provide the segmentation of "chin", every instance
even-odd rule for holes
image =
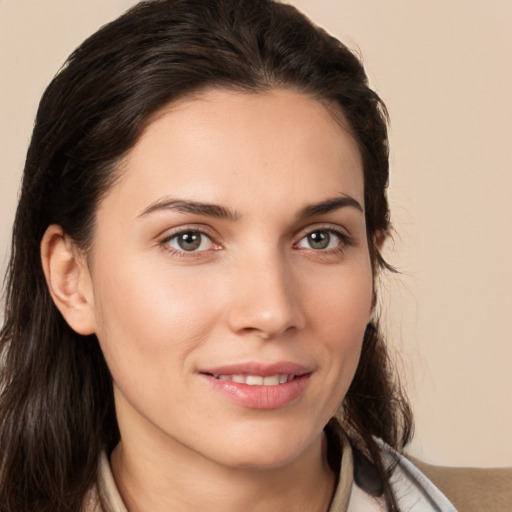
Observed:
[[[256,470],[266,470],[279,469],[291,463],[298,458],[302,451],[296,450],[284,450],[276,451],[270,450],[266,451],[265,448],[260,448],[250,452],[233,454],[230,461],[229,466],[234,468]]]
[[[312,436],[296,435],[290,431],[280,432],[269,428],[264,430],[260,427],[257,433],[244,435],[239,437],[231,437],[229,444],[221,443],[217,445],[219,449],[219,459],[224,459],[224,465],[235,468],[246,469],[265,470],[282,468],[298,459],[316,444],[316,439],[321,439],[321,434]]]

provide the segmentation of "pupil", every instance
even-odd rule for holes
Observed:
[[[185,233],[181,235],[178,239],[178,243],[181,249],[187,251],[191,251],[195,250],[200,246],[201,242],[201,236],[199,233],[189,232],[190,233]]]
[[[317,231],[308,235],[308,240],[311,247],[315,249],[325,249],[329,245],[330,237],[328,233],[324,231]]]

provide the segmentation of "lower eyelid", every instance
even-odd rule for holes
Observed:
[[[183,257],[196,257],[202,254],[222,249],[222,245],[216,242],[214,238],[208,233],[201,229],[191,226],[166,235],[159,240],[158,244],[167,251]],[[297,242],[293,244],[296,248],[300,242],[315,232],[326,232],[339,238],[339,243],[334,247],[323,249],[308,248],[313,251],[327,253],[341,251],[345,248],[355,245],[355,242],[352,236],[339,229],[327,226],[321,226],[317,228],[309,230],[302,235]],[[186,233],[197,233],[209,240],[208,247],[204,249],[188,251],[182,248],[172,246],[169,242]],[[306,246],[304,249],[308,249]]]
[[[346,233],[338,229],[330,227],[322,227],[310,230],[302,235],[299,239],[297,243],[293,245],[298,245],[299,243],[310,235],[316,232],[326,232],[337,237],[340,241],[339,245],[347,247],[348,246],[354,245],[354,241],[352,237]],[[336,250],[336,248],[332,248],[330,249],[324,249],[323,252],[327,252],[330,250]]]
[[[191,227],[192,228],[181,229],[175,232],[167,234],[158,241],[158,245],[171,252],[192,256],[192,255],[207,252],[212,249],[219,249],[220,245],[216,243],[212,236],[204,231],[204,230]],[[171,246],[172,241],[177,239],[180,235],[183,235],[187,233],[198,233],[200,236],[209,240],[209,245],[206,249],[190,251],[186,251],[185,249]]]

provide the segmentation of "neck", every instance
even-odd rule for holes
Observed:
[[[270,510],[312,512],[326,512],[334,490],[335,478],[326,461],[326,444],[325,437],[322,433],[305,451],[292,461],[278,468],[230,468],[209,460],[181,445],[173,446],[172,453],[153,449],[142,443],[130,443],[126,439],[117,446],[112,455],[111,462],[113,474],[121,496],[130,512],[156,512],[172,510],[192,511],[199,510],[220,510],[227,512],[246,510],[257,512]]]

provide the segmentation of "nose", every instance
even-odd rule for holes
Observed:
[[[230,273],[230,301],[228,311],[228,322],[231,330],[239,334],[254,334],[264,339],[276,338],[284,333],[302,329],[305,324],[305,317],[303,313],[299,282],[292,269],[282,256],[276,255],[261,255],[239,262],[235,271]]]

